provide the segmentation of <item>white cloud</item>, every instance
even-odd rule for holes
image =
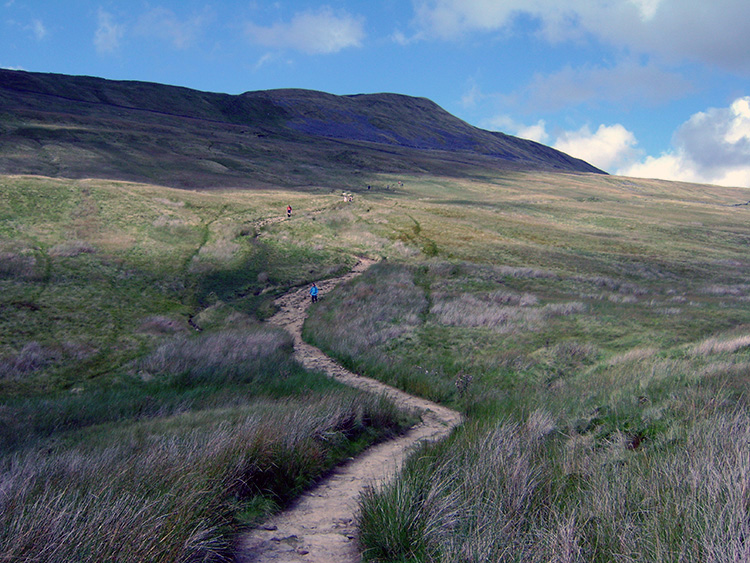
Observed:
[[[602,124],[593,132],[588,125],[577,130],[549,133],[544,119],[530,125],[521,123],[506,115],[499,115],[482,124],[489,129],[504,131],[510,134],[544,143],[606,171],[619,175],[750,188],[750,96],[743,96],[724,108],[711,108],[693,115],[677,129],[673,136],[672,147],[658,156],[646,155],[639,147],[635,134],[620,124],[608,125]]]
[[[520,7],[533,5],[533,1],[514,0],[499,2],[488,0],[415,0],[415,7],[418,25],[423,36],[434,36],[445,39],[455,38],[475,29],[489,31],[503,28],[511,22],[511,17]]]
[[[391,40],[395,43],[402,46],[407,46],[412,43],[415,39],[407,36],[406,34],[399,30],[396,30],[391,36]]]
[[[34,19],[28,29],[30,29],[35,38],[40,41],[44,39],[47,35],[47,30],[42,21],[37,19]]]
[[[539,24],[536,33],[550,41],[556,42],[592,36],[605,43],[624,48],[629,52],[654,55],[673,62],[701,62],[737,72],[750,73],[750,35],[747,31],[747,23],[750,19],[750,3],[745,0],[613,0],[602,1],[572,0],[563,3],[558,0],[414,0],[415,5],[417,38],[454,39],[476,31],[493,32],[512,28],[520,14],[527,14]]]
[[[213,17],[208,10],[182,21],[173,11],[164,8],[158,7],[149,11],[140,17],[136,26],[135,31],[141,35],[167,39],[177,49],[186,49],[197,40],[205,27]]]
[[[634,159],[638,154],[636,149],[637,141],[634,134],[619,124],[607,126],[602,124],[594,133],[586,125],[577,131],[565,132],[557,138],[553,147],[574,157],[582,159],[603,170],[610,170]]]
[[[546,130],[546,122],[540,119],[536,124],[530,125],[523,124],[506,115],[498,115],[487,121],[482,125],[491,130],[503,131],[518,137],[542,143],[547,143],[550,138],[550,136]]]
[[[122,25],[115,23],[113,16],[109,13],[100,8],[98,12],[98,25],[94,37],[94,44],[98,53],[103,54],[111,53],[118,50],[126,28]]]
[[[579,68],[566,67],[555,73],[548,75],[537,74],[520,95],[525,105],[537,109],[555,110],[575,104],[582,104],[593,100],[623,103],[657,103],[681,97],[693,90],[693,85],[677,74],[662,70],[651,64],[642,65],[631,61],[624,61],[612,67],[590,66]]]
[[[678,181],[699,182],[705,181],[697,174],[690,161],[686,156],[678,151],[665,153],[657,157],[649,156],[641,162],[632,163],[616,171],[618,175],[645,178],[654,178]]]
[[[278,23],[268,27],[264,27],[249,23],[246,28],[248,36],[253,42],[268,47],[283,49],[292,49],[311,54],[329,54],[338,52],[346,48],[361,46],[365,35],[363,19],[346,13],[336,14],[328,7],[324,7],[319,10],[302,12],[295,15],[289,23]]]
[[[655,15],[659,7],[663,0],[630,0],[639,10],[642,19],[647,21],[652,19]]]
[[[472,108],[477,106],[485,96],[482,92],[477,83],[473,80],[469,82],[468,88],[462,97],[460,102],[463,107],[468,108]]]
[[[546,130],[546,122],[543,120],[539,120],[536,124],[529,126],[518,128],[517,135],[522,138],[532,140],[541,143],[545,143],[549,140],[549,135]]]
[[[641,177],[652,177],[733,186],[750,187],[750,96],[736,99],[728,108],[713,108],[695,114],[676,131],[673,140],[673,149],[664,153],[657,157],[648,157],[643,161],[624,166],[618,170],[618,174]]]
[[[290,67],[294,65],[294,61],[288,58],[284,58],[280,52],[276,51],[277,52],[269,52],[264,54],[258,59],[253,67],[253,71],[257,71],[266,66],[273,63],[277,65],[284,64]]]
[[[617,167],[631,164],[642,155],[637,148],[637,141],[635,135],[620,124],[610,125],[601,124],[593,133],[588,125],[574,131],[563,131],[558,133],[550,146],[569,155],[583,160],[602,170],[609,171]],[[546,144],[550,142],[552,136],[547,130],[547,125],[544,120],[540,120],[536,123],[531,125],[522,124],[507,116],[499,115],[488,121],[486,125],[489,129],[504,131],[515,136]]]

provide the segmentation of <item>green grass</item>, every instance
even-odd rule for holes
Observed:
[[[404,181],[397,189],[359,193],[348,203],[336,191],[241,191],[189,192],[135,184],[8,177],[0,180],[0,434],[2,448],[0,551],[19,561],[94,560],[93,544],[110,560],[221,560],[235,531],[283,505],[335,462],[408,424],[390,405],[338,387],[320,375],[305,372],[291,360],[289,338],[258,322],[273,313],[273,298],[285,290],[346,271],[360,255],[384,259],[359,278],[322,296],[304,327],[304,336],[352,369],[464,411],[469,421],[445,443],[420,449],[396,481],[364,495],[360,521],[364,553],[371,561],[733,561],[743,559],[747,524],[748,388],[750,317],[746,242],[750,236],[743,190],[611,177],[519,173],[460,180],[407,175],[361,178],[376,187]],[[295,208],[292,219],[282,218],[287,202]]]
[[[341,461],[377,441],[402,431],[412,420],[381,399],[347,389],[318,373],[307,372],[293,360],[290,335],[258,322],[274,312],[273,296],[298,285],[344,272],[356,259],[324,245],[299,243],[271,224],[264,227],[259,221],[281,215],[288,200],[301,212],[337,213],[334,202],[288,193],[216,192],[205,194],[123,183],[6,177],[0,180],[0,516],[0,561],[217,561],[229,558],[234,534],[284,506]]]
[[[728,561],[743,558],[748,506],[744,468],[750,451],[743,436],[750,430],[748,403],[748,264],[741,254],[748,232],[745,214],[729,206],[744,195],[738,191],[645,181],[622,182],[616,178],[520,176],[453,185],[460,198],[451,197],[451,184],[425,180],[413,188],[420,199],[398,200],[404,216],[396,231],[403,233],[410,220],[420,228],[401,240],[420,248],[417,237],[435,241],[440,251],[378,265],[316,306],[305,328],[305,336],[354,369],[463,410],[469,418],[466,428],[444,444],[424,448],[394,483],[367,493],[360,521],[365,558],[372,561]]]

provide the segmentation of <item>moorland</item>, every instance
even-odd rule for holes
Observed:
[[[302,335],[349,369],[462,411],[467,421],[446,440],[420,448],[391,483],[370,490],[362,497],[359,542],[367,561],[693,561],[740,561],[749,559],[750,464],[750,330],[747,190],[633,178],[544,166],[488,166],[484,155],[479,166],[385,170],[321,167],[304,185],[293,182],[191,189],[119,177],[3,174],[0,184],[0,561],[218,561],[231,556],[233,537],[285,505],[334,465],[416,422],[384,400],[343,386],[294,362],[290,336],[264,322],[274,311],[274,299],[285,291],[346,272],[361,255],[379,262],[311,307]],[[427,148],[423,163],[443,155]],[[343,184],[354,198],[341,198]]]

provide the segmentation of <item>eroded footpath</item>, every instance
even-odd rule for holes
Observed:
[[[379,485],[394,476],[411,449],[421,442],[442,439],[461,421],[461,415],[455,411],[411,395],[372,379],[357,375],[343,368],[318,349],[302,341],[301,332],[310,299],[306,287],[284,295],[275,302],[281,309],[268,321],[289,330],[294,339],[295,356],[306,368],[323,371],[347,385],[379,394],[384,394],[401,407],[421,411],[422,422],[403,435],[370,448],[355,458],[337,468],[315,487],[307,492],[287,510],[273,517],[256,529],[249,531],[240,538],[235,558],[236,563],[296,562],[333,563],[357,563],[361,561],[357,546],[355,521],[360,493],[369,485]],[[347,275],[318,283],[322,296],[338,284],[360,274],[374,262],[363,259]]]

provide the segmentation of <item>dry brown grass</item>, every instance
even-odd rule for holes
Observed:
[[[693,346],[691,350],[694,355],[706,356],[716,354],[729,354],[750,346],[750,335],[737,336],[739,337],[723,338],[711,337]]]
[[[485,295],[462,294],[457,296],[434,294],[430,311],[436,318],[439,323],[450,326],[475,327],[489,328],[502,333],[529,330],[538,330],[545,321],[555,317],[576,315],[586,312],[586,307],[582,302],[555,303],[538,306],[538,299],[532,294],[514,295],[503,292],[495,292]]]
[[[50,256],[57,257],[74,257],[81,254],[94,253],[98,250],[90,242],[84,241],[69,241],[71,242],[66,242],[53,246],[49,251]]]

